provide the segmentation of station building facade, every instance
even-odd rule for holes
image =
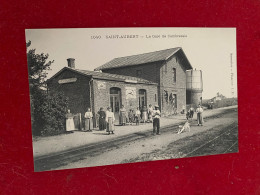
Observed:
[[[139,78],[127,76],[83,70],[75,69],[75,67],[69,65],[69,67],[65,67],[53,76],[47,81],[48,90],[50,94],[60,92],[69,99],[69,108],[73,114],[79,113],[82,115],[81,119],[84,120],[83,115],[90,107],[95,117],[100,108],[102,107],[106,110],[107,107],[111,107],[113,112],[115,113],[116,120],[118,121],[118,116],[121,105],[124,105],[127,111],[131,109],[136,110],[136,108],[151,104],[153,105],[158,104],[157,88],[157,84],[147,80]]]
[[[90,108],[95,116],[101,107],[105,108],[111,107],[117,119],[121,105],[124,105],[127,110],[131,109],[136,110],[137,107],[141,108],[150,105],[159,105],[162,115],[169,115],[175,112],[180,112],[186,105],[187,90],[186,85],[186,74],[187,70],[192,70],[192,67],[181,47],[141,54],[116,58],[97,68],[93,71],[75,69],[75,59],[71,58],[68,59],[68,66],[63,68],[47,81],[49,93],[62,92],[69,100],[69,107],[72,113],[79,113],[83,116],[87,109]]]
[[[169,49],[142,54],[129,56],[116,58],[99,67],[94,70],[98,71],[101,70],[102,72],[135,77],[141,78],[157,84],[158,103],[161,111],[163,115],[167,115],[172,114],[176,111],[179,112],[186,106],[186,71],[192,69],[192,67],[184,52],[181,47]]]

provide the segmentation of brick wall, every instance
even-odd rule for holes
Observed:
[[[177,98],[177,111],[180,112],[183,106],[186,106],[186,70],[184,69],[184,65],[181,61],[181,57],[178,53],[173,56],[166,62],[157,62],[140,65],[125,67],[108,70],[104,70],[103,72],[111,73],[114,74],[118,74],[137,77],[137,70],[141,70],[142,74],[139,77],[159,84],[158,91],[157,90],[158,98],[158,103],[163,114],[167,115],[173,113],[173,108],[172,110],[173,105],[166,101],[165,96],[165,90],[170,94],[176,94]],[[173,82],[173,68],[177,69],[176,70],[176,83]]]
[[[180,58],[177,53],[176,55],[172,56],[168,61],[161,66],[160,71],[160,85],[161,103],[162,109],[164,114],[172,114],[173,112],[173,103],[169,100],[170,94],[176,94],[177,100],[177,112],[181,111],[183,106],[186,106],[186,70],[185,70]],[[176,72],[176,82],[174,82],[173,75],[173,68],[175,68]],[[168,96],[167,98],[167,96],[165,92],[167,92]]]
[[[157,85],[138,84],[121,82],[115,81],[111,81],[98,79],[94,79],[93,83],[94,95],[94,110],[93,110],[95,113],[102,107],[106,109],[110,104],[109,100],[110,96],[110,88],[115,87],[120,88],[121,90],[121,104],[125,105],[126,110],[132,109],[136,110],[136,109],[139,105],[139,89],[145,89],[147,94],[147,105],[151,104],[153,105],[158,104],[158,98],[155,99],[155,93],[157,98]],[[131,89],[135,90],[135,96],[131,96],[126,94],[129,89]]]
[[[90,91],[89,84],[90,78],[87,77],[76,73],[72,71],[68,70],[64,70],[62,73],[50,80],[48,84],[48,88],[50,93],[61,92],[69,99],[69,109],[70,109],[72,113],[81,113],[83,116],[86,111],[89,106],[90,108],[90,101],[89,97]],[[70,83],[59,84],[58,81],[62,79],[68,79],[70,78],[77,78],[76,82]]]
[[[161,64],[161,62],[155,62],[151,63],[134,66],[131,66],[119,68],[111,69],[107,70],[103,70],[103,72],[114,74],[124,75],[129,76],[138,77],[151,81],[155,83],[159,83],[160,78],[159,74],[157,74],[160,68]],[[141,76],[137,76],[137,70],[140,70],[141,72]]]

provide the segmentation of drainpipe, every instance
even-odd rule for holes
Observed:
[[[93,83],[93,78],[91,78],[91,80],[89,82],[90,96],[90,108],[92,112],[93,116],[93,123],[95,119],[96,120],[95,116],[94,107],[94,98]],[[93,91],[93,95],[92,97],[92,93]],[[95,125],[96,127],[96,124]]]

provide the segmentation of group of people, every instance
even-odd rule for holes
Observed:
[[[104,109],[102,106],[98,112],[98,124],[99,130],[105,130],[109,133],[107,134],[114,134],[115,126],[114,128],[115,118],[114,113],[112,112],[110,107],[107,108],[107,111],[104,111]]]
[[[186,119],[188,120],[189,119],[193,119],[194,112],[194,108],[191,106],[187,112],[186,115]]]
[[[135,122],[137,126],[138,124],[139,126],[140,121],[145,122],[153,122],[153,126],[154,132],[155,134],[155,129],[157,129],[157,134],[159,134],[160,124],[160,115],[159,106],[155,106],[155,110],[150,104],[148,109],[144,105],[140,112],[140,110],[138,106],[135,112],[131,108],[127,114],[127,112],[123,105],[122,105],[119,111],[119,124],[123,126],[129,123],[131,124]],[[99,130],[105,130],[110,134],[114,134],[115,126],[115,117],[113,112],[112,112],[110,107],[108,107],[106,111],[105,111],[103,107],[101,107],[97,114],[96,118],[97,120],[97,125],[99,128]],[[85,120],[84,131],[90,132],[94,129],[93,124],[93,114],[90,108],[88,108],[86,113],[84,115]],[[67,131],[71,131],[75,130],[74,119],[73,121],[74,116],[70,111],[69,109],[66,115],[66,129]]]
[[[119,124],[123,126],[127,124],[128,122],[131,126],[134,123],[136,123],[136,125],[139,125],[141,121],[142,122],[144,123],[148,122],[148,123],[153,121],[152,118],[153,108],[150,104],[148,110],[146,106],[143,106],[141,110],[140,110],[138,106],[135,111],[132,109],[129,110],[129,112],[127,112],[124,106],[125,105],[122,105],[119,111]]]
[[[100,108],[99,113],[98,111],[99,119],[99,125],[98,125],[100,130],[104,130],[106,129],[109,134],[112,133],[113,135],[114,131],[114,125],[115,119],[113,111],[112,113],[110,107],[108,107],[106,113],[103,108]],[[85,123],[83,131],[91,132],[94,128],[93,123],[93,114],[90,108],[88,108],[84,115],[85,121]],[[74,115],[68,109],[68,113],[66,115],[66,131],[71,131],[75,130],[75,126],[73,118],[74,118]]]
[[[148,110],[145,105],[141,110],[141,112],[138,106],[135,111],[131,109],[127,112],[123,104],[119,111],[119,124],[123,126],[129,123],[131,124],[135,122],[139,126],[140,121],[147,122],[153,122],[153,134],[160,134],[160,120],[161,114],[158,105],[154,106],[154,109],[150,104]],[[106,130],[110,134],[114,134],[115,128],[115,117],[109,106],[106,111],[101,107],[97,114],[97,119],[99,130]],[[88,108],[84,116],[85,120],[85,124],[84,131],[93,131],[93,114],[90,108]],[[74,115],[68,109],[68,113],[66,115],[66,130],[69,131],[75,130],[75,127],[73,119]],[[197,109],[196,109],[198,125],[203,125],[203,108],[199,104]],[[194,108],[191,106],[187,112],[186,116],[187,122],[189,119],[193,119],[194,112]]]
[[[199,104],[196,110],[197,115],[198,127],[199,125],[203,126],[203,117],[202,112],[203,114],[203,109],[200,104]],[[192,121],[194,113],[195,112],[193,107],[191,106],[187,112],[186,114],[186,118],[187,120],[191,119]]]
[[[131,108],[127,114],[126,110],[122,104],[119,114],[119,124],[122,125],[126,125],[127,122],[131,124],[135,122],[137,126],[138,125],[139,125],[141,120],[144,123],[148,122],[149,123],[153,123],[153,135],[158,134],[159,136],[160,132],[160,118],[161,114],[159,108],[159,106],[154,106],[154,107],[150,104],[148,108],[145,106],[142,107],[141,112],[138,106],[135,111],[132,109]]]

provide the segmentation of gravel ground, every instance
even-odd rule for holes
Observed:
[[[45,155],[53,154],[70,149],[75,148],[89,144],[97,143],[101,141],[104,141],[112,139],[116,137],[123,136],[134,133],[140,133],[152,129],[152,124],[139,125],[138,128],[134,125],[122,126],[116,126],[115,135],[108,136],[104,131],[99,131],[87,132],[75,131],[74,133],[48,137],[33,137],[33,151],[34,157],[37,157]],[[161,127],[171,125],[175,125],[186,120],[184,115],[178,115],[176,116],[165,117],[161,119]],[[213,116],[237,107],[238,106],[231,106],[233,107],[219,108],[220,109],[206,110],[204,112],[204,116],[207,117]]]
[[[150,137],[140,140],[135,141],[130,143],[118,145],[116,149],[105,151],[101,154],[96,156],[91,156],[87,157],[83,160],[76,162],[71,163],[65,166],[59,167],[56,169],[67,169],[72,168],[87,167],[116,164],[137,162],[155,160],[178,158],[184,157],[186,152],[191,149],[188,145],[195,141],[201,144],[207,139],[210,139],[215,136],[222,131],[228,126],[232,124],[237,124],[237,109],[233,109],[228,112],[212,117],[206,120],[204,126],[197,126],[195,120],[191,125],[191,131],[180,134],[176,134],[176,130],[170,131],[165,132],[158,136]],[[216,150],[213,154],[218,154],[223,153]],[[237,153],[237,148],[233,151]],[[190,140],[189,144],[185,141]],[[194,147],[191,144],[190,147]]]

